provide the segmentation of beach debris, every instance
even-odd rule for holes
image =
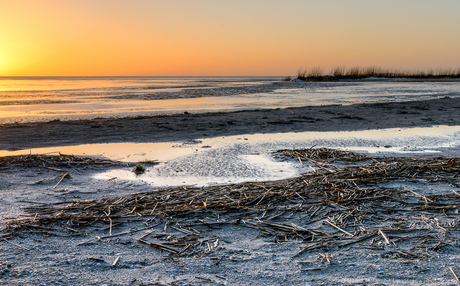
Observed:
[[[32,250],[29,248],[27,248],[25,247],[10,241],[4,238],[2,240],[10,244],[22,249],[30,251]]]
[[[449,269],[453,275],[457,283],[460,282],[460,281],[458,277],[452,268],[453,267],[449,267]]]
[[[67,172],[63,175],[62,176],[55,186],[52,188],[54,189],[62,182],[64,178],[72,178],[69,172]]]
[[[434,252],[446,247],[458,248],[458,211],[460,207],[460,196],[458,190],[460,183],[460,160],[456,158],[428,157],[371,157],[346,151],[324,148],[310,148],[299,150],[282,150],[275,153],[275,157],[311,165],[313,170],[295,178],[273,181],[201,187],[174,187],[117,197],[80,201],[76,200],[50,204],[34,204],[24,210],[31,215],[8,221],[7,227],[0,231],[11,237],[19,233],[39,233],[48,235],[71,236],[101,231],[101,225],[110,234],[84,243],[99,243],[125,235],[132,235],[141,231],[146,232],[134,240],[172,256],[205,256],[216,257],[222,241],[218,236],[206,234],[208,230],[230,225],[257,230],[261,235],[276,243],[295,242],[298,248],[292,250],[292,259],[307,253],[357,247],[367,248],[382,252],[382,257],[405,259],[430,259]],[[137,222],[144,227],[112,234],[112,227],[128,223]],[[325,254],[319,258],[329,263],[331,257]],[[319,270],[323,267],[313,267],[302,271]]]
[[[115,267],[120,259],[121,256],[117,256],[111,265],[111,267]]]
[[[144,166],[140,164],[136,164],[136,165],[133,169],[134,173],[137,175],[143,174],[146,170]]]
[[[98,159],[81,157],[77,156],[60,154],[56,155],[42,154],[31,154],[27,155],[15,156],[10,156],[0,157],[0,168],[19,167],[28,168],[35,167],[39,167],[53,170],[63,172],[63,170],[58,168],[66,167],[71,168],[74,166],[115,166],[122,165],[123,163],[106,159]]]

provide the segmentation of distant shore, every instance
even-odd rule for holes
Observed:
[[[312,106],[280,109],[270,109],[230,112],[202,113],[185,113],[180,115],[71,121],[55,121],[42,123],[8,124],[0,126],[0,150],[15,150],[44,147],[100,143],[131,142],[173,142],[194,139],[245,134],[320,131],[343,131],[390,128],[399,128],[442,125],[460,125],[460,98],[446,98],[433,100],[349,105]]]
[[[460,79],[460,69],[439,69],[417,70],[401,70],[371,66],[369,67],[353,67],[349,68],[343,67],[335,67],[325,74],[321,67],[314,67],[309,70],[298,71],[297,79],[307,81],[330,81],[353,80],[361,80],[369,78],[382,79],[400,79],[420,81],[437,81],[456,80]]]

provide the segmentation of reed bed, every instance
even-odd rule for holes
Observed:
[[[298,256],[305,252],[324,250],[336,250],[352,247],[362,247],[385,250],[386,256],[409,259],[430,259],[435,251],[447,247],[458,249],[460,193],[454,190],[459,187],[460,158],[425,157],[415,158],[402,157],[372,158],[350,152],[323,148],[277,151],[275,156],[310,166],[312,171],[296,178],[258,183],[249,183],[203,187],[176,187],[112,198],[35,205],[27,208],[28,216],[9,221],[8,226],[3,232],[12,235],[30,232],[64,236],[89,235],[96,225],[104,224],[110,234],[96,239],[106,239],[148,230],[138,241],[176,256],[189,255],[207,255],[218,247],[218,237],[206,235],[204,230],[229,225],[256,229],[260,234],[277,242],[297,242],[301,246],[292,257]],[[128,223],[141,222],[144,227],[116,234],[112,233],[112,226]]]
[[[455,79],[460,78],[460,69],[439,69],[417,70],[406,71],[395,69],[384,68],[369,66],[371,67],[353,67],[349,68],[341,67],[336,67],[327,72],[325,72],[321,67],[314,67],[308,70],[303,70],[298,72],[297,77],[299,79],[307,81],[323,81],[346,80],[353,80],[371,78],[371,77],[378,78],[401,78],[415,80],[432,80]]]

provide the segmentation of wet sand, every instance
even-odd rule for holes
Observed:
[[[139,143],[158,142],[177,142],[194,139],[245,134],[320,131],[345,131],[390,128],[407,127],[420,127],[438,125],[460,125],[460,98],[444,98],[435,100],[350,105],[320,106],[315,106],[268,110],[256,110],[225,113],[185,114],[179,115],[129,118],[99,119],[79,121],[55,121],[43,123],[7,124],[0,126],[0,150],[17,150],[31,148],[98,143],[133,142]]]

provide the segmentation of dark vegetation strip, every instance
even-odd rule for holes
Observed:
[[[298,72],[297,77],[298,79],[308,81],[324,81],[347,80],[352,80],[363,79],[372,77],[379,78],[401,78],[419,80],[424,80],[435,79],[439,80],[444,79],[460,79],[460,68],[456,69],[432,69],[424,70],[404,71],[395,69],[372,67],[373,66],[364,68],[358,67],[354,67],[350,68],[340,67],[333,68],[329,73],[325,73],[323,69],[319,67],[315,67],[308,70],[303,70]]]

